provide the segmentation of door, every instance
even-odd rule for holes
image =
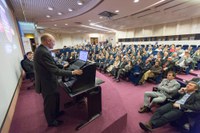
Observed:
[[[92,44],[96,45],[98,42],[98,38],[90,38],[90,40],[91,44]]]

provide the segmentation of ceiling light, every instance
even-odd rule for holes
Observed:
[[[120,12],[118,11],[120,10],[115,10],[116,13]]]
[[[79,5],[83,5],[83,1],[82,0],[78,0],[77,3]]]
[[[52,11],[54,9],[52,7],[48,7],[48,10]]]
[[[139,0],[135,0],[132,2],[137,3],[139,2]]]
[[[69,24],[66,23],[65,25],[67,26]]]
[[[68,11],[72,12],[73,10],[74,9],[68,8]]]
[[[115,31],[117,30],[113,29],[99,25],[98,25],[94,23],[90,23],[91,26],[93,26],[107,30],[117,32]]]
[[[103,16],[99,17],[101,19],[104,17],[101,17]]]
[[[62,15],[62,13],[60,12],[58,12],[58,15]]]
[[[88,28],[97,30],[104,31],[108,32],[110,30],[102,29],[97,27],[93,27],[85,25],[80,25],[80,26]]]
[[[54,26],[57,26],[57,24],[54,24]]]
[[[47,19],[48,18],[52,17],[50,15],[46,15]]]

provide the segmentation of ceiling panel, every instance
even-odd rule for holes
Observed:
[[[52,30],[56,32],[62,32],[62,29],[64,29],[66,33],[75,33],[84,30],[84,32],[104,32],[104,31],[83,27],[80,26],[83,25],[90,27],[90,23],[96,24],[117,30],[125,30],[140,27],[146,26],[157,25],[165,23],[174,22],[188,19],[200,17],[200,0],[141,0],[137,3],[134,3],[133,0],[82,0],[84,5],[78,5],[76,0],[10,0],[14,9],[14,12],[18,20],[36,23],[39,26]],[[115,17],[109,18],[101,18],[98,14],[104,11],[107,11],[115,13],[115,10],[120,10]],[[49,11],[47,7],[52,7],[54,11]],[[74,11],[70,12],[69,13],[68,8],[72,8]],[[47,19],[46,15],[50,15],[51,17]],[[62,15],[58,15],[58,11],[62,13]],[[56,24],[58,26],[53,26]],[[69,24],[66,26],[65,24]]]

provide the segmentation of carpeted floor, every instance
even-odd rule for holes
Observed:
[[[65,132],[71,133],[76,131],[74,131],[74,125],[79,122],[83,118],[84,110],[77,110],[73,108],[68,109],[66,114],[67,122],[59,128],[47,128],[47,127],[43,112],[42,98],[40,95],[36,94],[34,90],[27,90],[25,89],[28,83],[24,83],[20,92],[19,98],[17,104],[10,131],[10,133],[36,133],[34,132],[41,133],[46,132],[50,133]],[[130,82],[124,81],[118,82],[120,83],[115,82],[112,78],[105,74],[99,73],[97,70],[97,77],[105,81],[102,86],[102,89],[109,89],[118,93],[120,102],[116,101],[118,105],[116,106],[120,106],[119,110],[124,110],[120,113],[122,114],[125,109],[127,113],[127,121],[126,130],[121,131],[124,133],[142,133],[143,131],[139,128],[138,124],[140,121],[147,122],[152,115],[152,113],[148,113],[142,114],[138,113],[138,110],[143,104],[144,91],[151,91],[153,86],[157,86],[150,83],[146,83],[141,86],[135,86]],[[179,132],[174,128],[169,125],[167,125],[160,128],[154,130],[155,133],[168,133],[166,132],[175,133]],[[100,119],[99,122],[106,122],[102,120],[108,121],[111,119]],[[84,130],[78,132],[84,133],[88,133],[88,131]],[[115,114],[112,109],[108,109],[113,114]],[[91,128],[90,132],[93,133],[93,131]],[[112,93],[109,97],[112,98]],[[66,129],[65,125],[67,125],[68,128]],[[154,111],[157,108],[153,108]],[[104,98],[104,95],[101,97]],[[104,104],[101,106],[105,106]],[[121,111],[116,111],[119,112]]]
[[[142,114],[138,113],[138,109],[143,105],[143,99],[145,90],[146,91],[151,91],[153,86],[157,86],[154,84],[148,83],[148,82],[141,86],[134,86],[131,82],[123,81],[116,83],[112,78],[107,75],[97,72],[97,76],[102,79],[105,80],[107,84],[111,84],[113,87],[113,89],[115,89],[118,91],[123,103],[126,110],[128,114],[128,118],[127,123],[126,133],[141,133],[143,132],[140,128],[138,124],[140,121],[145,122],[147,122],[152,115],[152,113],[146,113]],[[166,126],[154,130],[155,133],[168,133],[166,132],[174,133],[178,133],[178,131],[174,128],[169,125],[166,125]],[[155,110],[155,109],[156,108],[152,109]]]

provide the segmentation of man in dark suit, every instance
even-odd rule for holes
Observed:
[[[41,37],[41,42],[42,44],[36,49],[34,57],[35,77],[35,84],[36,92],[38,93],[42,93],[42,94],[44,101],[44,111],[46,119],[48,123],[48,126],[59,126],[63,122],[58,120],[55,118],[61,114],[59,110],[59,94],[57,76],[65,76],[80,75],[82,74],[82,70],[67,71],[63,69],[58,68],[56,65],[51,53],[50,49],[54,49],[53,48],[55,44],[55,38],[50,34],[43,34]]]
[[[168,123],[176,120],[182,117],[184,113],[184,110],[187,110],[200,111],[200,97],[199,86],[196,82],[192,81],[191,81],[187,84],[186,88],[181,88],[179,91],[180,94],[183,94],[183,96],[178,100],[174,103],[169,103],[163,106],[156,110],[156,111],[153,115],[150,120],[147,124],[140,122],[139,125],[144,131],[149,132],[153,129],[156,128],[160,127]]]
[[[33,59],[33,53],[31,52],[27,52],[24,59],[21,61],[21,65],[26,74],[26,78],[29,79],[34,78],[34,74]]]

